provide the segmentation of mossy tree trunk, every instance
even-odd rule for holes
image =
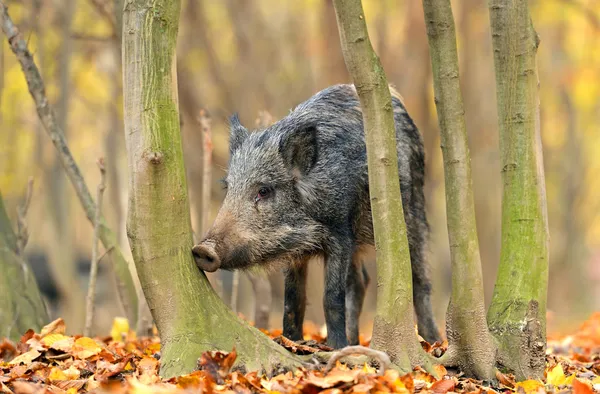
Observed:
[[[488,314],[488,323],[491,331],[499,343],[499,363],[514,374],[519,379],[543,377],[545,361],[546,335],[546,322],[545,318],[548,274],[548,229],[546,199],[540,131],[538,83],[536,64],[536,54],[539,41],[531,20],[527,0],[490,0],[489,7],[496,77],[503,187],[502,206],[502,244],[498,276],[491,305]]]
[[[369,38],[361,0],[334,0],[334,4],[345,63],[355,85],[361,104],[366,137],[370,195],[377,256],[377,306],[373,332],[372,347],[387,352],[394,364],[401,369],[410,370],[412,365],[424,365],[428,361],[419,343],[414,329],[411,268],[409,250],[398,176],[395,126],[390,92],[386,77],[380,61],[373,49]]]
[[[1,194],[0,195],[0,290],[0,338],[7,337],[16,342],[29,328],[38,331],[48,322],[49,317],[34,276],[23,259],[17,253],[17,240],[6,212]]]
[[[124,78],[125,134],[129,166],[129,204],[127,232],[142,287],[160,333],[162,350],[161,361],[161,376],[168,377],[190,372],[196,368],[197,360],[204,351],[217,349],[229,352],[235,345],[238,356],[238,365],[244,365],[248,369],[271,369],[277,366],[299,366],[297,359],[256,329],[244,323],[227,308],[212,289],[205,275],[198,270],[192,258],[192,233],[178,112],[175,51],[180,9],[180,0],[129,0],[124,7],[123,64]]]
[[[447,335],[449,343],[449,349],[442,361],[447,364],[457,365],[467,375],[488,380],[493,378],[496,355],[493,339],[488,330],[485,311],[481,263],[476,225],[471,170],[470,154],[468,145],[462,96],[460,89],[455,27],[450,0],[422,0],[429,43],[434,83],[435,99],[441,135],[441,144],[444,162],[446,206],[452,273],[452,290],[447,315]]]

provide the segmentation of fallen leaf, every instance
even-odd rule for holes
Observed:
[[[48,377],[48,378],[51,382],[68,380],[67,376],[65,374],[61,369],[57,367],[53,367]]]
[[[430,390],[434,393],[439,394],[444,394],[450,391],[453,391],[455,387],[456,383],[453,379],[444,379],[433,383],[429,389]]]
[[[42,338],[52,333],[63,334],[65,333],[66,327],[64,322],[62,318],[58,318],[52,322],[42,328],[40,335]]]
[[[542,382],[535,380],[529,379],[531,380],[527,380],[520,382],[516,383],[515,388],[518,392],[520,388],[521,389],[522,389],[524,393],[528,394],[532,393],[536,393],[541,389],[542,392],[544,392],[544,385]]]
[[[119,317],[115,317],[112,324],[111,333],[110,332],[113,341],[123,341],[127,335],[129,331],[129,323],[127,318]]]
[[[562,365],[560,363],[551,369],[547,371],[547,378],[546,380],[548,384],[551,384],[555,386],[560,386],[565,384],[566,378]]]
[[[29,351],[18,356],[11,361],[10,360],[9,365],[17,365],[22,363],[25,364],[31,364],[33,360],[34,360],[40,356],[42,354],[37,350],[34,349]]]
[[[102,349],[95,340],[87,337],[81,337],[76,340],[73,346],[72,351],[73,355],[78,358],[82,359],[86,359],[100,353]]]
[[[574,379],[572,387],[573,387],[573,393],[576,394],[593,394],[592,388],[587,384],[583,382],[578,379]]]

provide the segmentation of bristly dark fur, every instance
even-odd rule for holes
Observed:
[[[206,238],[216,243],[223,269],[234,269],[280,261],[288,261],[285,284],[284,335],[292,339],[301,339],[305,304],[306,262],[309,256],[321,255],[325,256],[325,289],[324,302],[329,344],[337,348],[358,343],[358,320],[368,280],[358,250],[373,243],[366,151],[360,104],[353,85],[335,85],[320,92],[295,108],[290,114],[271,126],[249,134],[236,117],[231,118],[230,164],[226,181],[228,186],[226,198],[213,227]],[[421,335],[430,342],[439,339],[439,333],[433,319],[430,298],[431,288],[424,252],[428,231],[424,198],[424,154],[421,136],[405,109],[400,96],[392,89],[392,99],[396,129],[399,175],[412,264],[414,301]],[[246,262],[239,259],[242,250]]]

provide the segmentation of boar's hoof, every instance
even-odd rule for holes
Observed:
[[[199,268],[204,271],[209,272],[213,272],[219,269],[221,261],[214,249],[211,245],[200,244],[193,247],[192,252],[196,263]]]

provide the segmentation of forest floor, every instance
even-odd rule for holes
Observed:
[[[327,374],[321,369],[301,369],[269,377],[254,372],[242,373],[232,368],[235,358],[235,350],[229,353],[205,353],[198,359],[199,370],[187,375],[164,380],[158,376],[160,360],[160,342],[157,336],[137,338],[129,329],[126,320],[116,319],[110,336],[92,338],[65,335],[65,325],[60,318],[36,333],[29,329],[17,344],[4,339],[0,344],[0,393],[71,393],[92,391],[117,393],[126,392],[146,393],[221,392],[244,394],[259,393],[306,393],[327,392],[332,394],[377,392],[428,393],[517,393],[574,392],[578,394],[600,392],[600,313],[596,313],[575,332],[565,336],[549,338],[545,381],[530,380],[517,383],[511,375],[496,374],[498,381],[489,386],[437,365],[436,369],[441,379],[419,369],[404,375],[390,369],[379,375],[376,368],[368,365],[352,368],[339,363]],[[279,343],[298,354],[308,354],[327,349],[317,327],[308,325],[302,345],[283,338],[279,329],[266,333]],[[446,345],[438,343],[431,345],[421,342],[426,350],[437,355],[444,353]],[[368,345],[368,340],[362,340],[362,345]]]

